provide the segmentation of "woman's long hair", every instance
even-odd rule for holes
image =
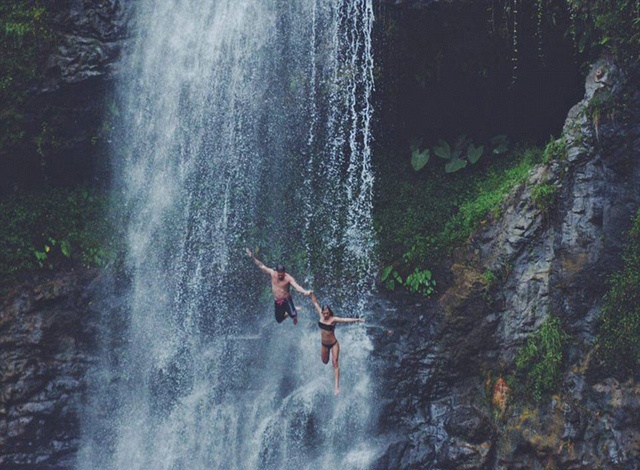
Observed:
[[[334,316],[334,315],[331,309],[328,305],[324,305],[322,309],[323,313],[325,309],[329,311],[330,316]]]

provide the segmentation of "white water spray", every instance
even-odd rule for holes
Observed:
[[[321,364],[317,317],[306,297],[297,296],[301,324],[275,324],[272,300],[264,293],[269,281],[243,254],[243,246],[261,247],[260,255],[267,264],[283,261],[298,280],[313,280],[311,287],[341,315],[363,314],[375,269],[371,206],[372,189],[371,136],[373,65],[371,42],[372,0],[141,0],[137,17],[136,42],[125,62],[119,101],[123,124],[114,153],[114,173],[126,201],[121,209],[128,219],[127,269],[131,284],[118,318],[104,340],[102,357],[92,374],[91,393],[85,416],[83,443],[77,466],[78,470],[211,470],[367,468],[373,451],[367,442],[374,411],[368,369],[370,343],[363,329],[353,326],[340,328],[342,393],[336,400],[332,393],[332,369]]]

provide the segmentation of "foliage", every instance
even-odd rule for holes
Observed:
[[[405,285],[411,292],[420,293],[426,296],[430,296],[435,291],[436,282],[432,275],[431,271],[427,269],[422,270],[418,268],[415,268],[414,272],[409,275],[406,280]]]
[[[549,141],[546,146],[543,152],[542,162],[548,165],[551,161],[555,161],[557,160],[561,161],[565,159],[567,148],[566,138],[563,136],[559,139],[555,139],[551,136]]]
[[[581,53],[589,53],[593,56],[600,55],[604,50],[615,54],[623,63],[632,64],[640,58],[640,3],[636,0],[565,0],[570,10],[573,22],[572,27],[572,32],[577,50]]]
[[[57,189],[39,193],[22,193],[11,195],[0,200],[0,282],[5,282],[28,270],[44,268],[49,269],[71,262],[79,262],[88,266],[103,265],[115,256],[114,240],[110,237],[111,229],[107,216],[108,203],[106,195],[85,189]]]
[[[492,153],[496,155],[500,155],[506,153],[508,150],[509,141],[506,135],[499,135],[492,138],[490,142],[492,149]]]
[[[29,89],[42,74],[46,63],[45,58],[54,45],[53,36],[45,21],[47,13],[46,1],[38,0],[20,0],[13,2],[4,2],[0,4],[0,104],[0,154],[6,151],[26,137],[26,126],[25,106],[29,96]]]
[[[609,289],[604,299],[604,304],[602,312],[602,322],[597,343],[599,355],[605,362],[609,369],[626,376],[640,370],[640,211],[635,218],[632,229],[628,233],[623,255],[624,266],[622,270],[612,275],[608,281]]]
[[[393,158],[384,159],[389,165],[380,169],[386,177],[381,178],[375,209],[374,220],[378,234],[381,260],[383,265],[395,267],[401,277],[410,275],[416,268],[423,269],[441,266],[444,258],[456,247],[464,243],[488,215],[499,216],[500,208],[506,195],[527,179],[534,165],[540,161],[541,152],[538,148],[520,146],[497,159],[483,159],[467,171],[454,174],[443,173],[438,167],[429,165],[420,172],[413,172],[408,163],[405,167],[393,163]],[[394,280],[394,287],[399,286],[398,282]]]
[[[381,276],[381,280],[385,285],[387,289],[392,291],[396,289],[396,284],[402,286],[404,283],[402,276],[398,272],[393,266],[387,266],[382,272]]]
[[[565,359],[565,348],[570,337],[562,328],[560,318],[550,315],[538,331],[532,334],[516,356],[516,370],[515,375],[521,395],[540,401],[543,395],[550,393],[557,389],[560,385]]]
[[[412,293],[419,293],[428,297],[432,295],[435,291],[436,283],[431,271],[427,269],[422,270],[416,267],[414,271],[406,277],[405,281],[398,271],[392,266],[388,266],[381,272],[381,280],[387,289],[393,291],[398,286],[403,286]]]
[[[546,183],[537,185],[532,189],[532,198],[534,203],[536,207],[544,213],[548,212],[555,204],[557,190],[555,186],[551,184]]]
[[[475,165],[484,154],[485,147],[482,145],[478,146],[474,145],[473,141],[466,135],[460,135],[452,146],[441,138],[438,142],[432,149],[433,154],[446,161],[445,168],[445,173],[454,173],[467,167],[468,163]],[[430,153],[428,148],[421,152],[420,147],[423,139],[411,141],[412,156],[411,161],[414,170],[418,171],[425,167],[430,158]],[[506,136],[500,135],[491,139],[490,144],[493,155],[498,155],[506,153],[508,149],[508,140]]]
[[[412,157],[411,162],[413,167],[415,171],[418,171],[424,167],[428,163],[430,156],[429,149],[426,149],[421,152],[417,149],[412,150]]]
[[[485,283],[486,287],[490,289],[495,283],[498,279],[498,275],[492,270],[488,269],[487,268],[483,274],[483,279]]]
[[[539,151],[535,149],[524,149],[520,155],[520,159],[516,165],[512,167],[489,172],[475,183],[475,197],[469,199],[459,206],[458,212],[446,223],[440,237],[441,243],[450,247],[457,246],[464,242],[476,229],[482,220],[490,213],[496,219],[500,214],[500,207],[506,197],[514,187],[524,182],[528,177],[534,165],[539,159]]]
[[[484,286],[482,294],[483,298],[488,302],[492,301],[491,291],[501,277],[500,274],[490,269],[486,269],[482,275]]]

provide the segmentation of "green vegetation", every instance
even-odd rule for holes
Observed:
[[[485,147],[481,145],[479,146],[474,145],[473,141],[466,135],[461,135],[456,140],[453,146],[440,138],[437,145],[432,147],[433,154],[446,161],[444,169],[446,173],[454,173],[467,167],[468,163],[475,165],[484,154]],[[412,151],[411,162],[414,170],[418,171],[425,167],[430,159],[430,150],[427,148],[420,152],[420,147],[422,143],[422,139],[412,141],[410,146]],[[500,135],[491,139],[490,144],[493,155],[500,155],[508,152],[508,138],[504,135]]]
[[[13,146],[22,142],[27,136],[25,109],[29,96],[29,89],[43,73],[46,62],[46,57],[54,45],[53,34],[46,25],[47,3],[41,0],[21,0],[13,2],[3,2],[0,6],[0,104],[0,154],[6,152]]]
[[[436,166],[429,166],[419,172],[412,171],[409,166],[393,165],[380,169],[385,175],[380,184],[379,199],[376,203],[375,225],[379,235],[381,260],[384,266],[392,266],[402,280],[414,273],[442,266],[445,258],[451,254],[452,250],[466,242],[471,234],[490,216],[499,218],[501,205],[509,193],[528,178],[534,166],[541,161],[542,153],[537,147],[517,146],[512,151],[480,160],[471,170],[457,173],[446,173]],[[391,270],[383,281],[394,280],[394,287],[406,284],[395,279]],[[394,159],[384,159],[390,162]]]
[[[381,280],[387,289],[393,291],[398,286],[404,286],[408,291],[421,294],[428,297],[435,292],[436,283],[431,271],[427,269],[422,270],[417,268],[404,279],[396,269],[392,266],[388,266],[381,272]]]
[[[622,270],[612,275],[608,281],[609,290],[605,297],[602,315],[602,321],[598,341],[598,353],[605,362],[610,370],[625,376],[632,374],[640,369],[640,211],[634,219],[633,227],[627,235],[628,239],[623,252],[623,258],[624,266]]]
[[[517,386],[517,390],[521,396],[539,401],[544,395],[556,391],[561,383],[563,368],[565,361],[565,349],[570,336],[563,331],[559,317],[550,315],[540,329],[531,335],[527,340],[526,344],[521,348],[516,357],[515,382]]]
[[[21,193],[0,199],[0,282],[10,281],[23,272],[36,269],[50,269],[74,262],[89,266],[99,266],[114,258],[115,254],[114,239],[110,237],[111,227],[108,217],[108,199],[106,195],[85,189],[56,189],[41,193]]]
[[[640,2],[636,0],[553,0],[525,2],[514,2],[510,0],[497,0],[488,8],[490,32],[503,38],[510,47],[514,83],[518,78],[518,67],[521,53],[533,53],[525,45],[537,42],[537,53],[541,65],[545,64],[545,50],[550,46],[549,39],[562,33],[573,45],[576,58],[581,62],[585,71],[589,70],[589,64],[605,53],[614,55],[627,70],[633,70],[633,66],[640,58]]]
[[[555,186],[551,184],[546,183],[544,184],[540,184],[536,186],[532,189],[532,198],[534,203],[536,207],[544,213],[546,213],[555,205],[556,199],[557,190]]]
[[[605,51],[615,54],[624,64],[632,64],[640,58],[640,3],[636,0],[565,0],[570,10],[572,21],[572,35],[579,53],[587,53],[594,57]]]
[[[499,277],[497,273],[492,270],[488,269],[487,268],[483,274],[483,279],[488,290],[489,289],[497,282],[497,281]]]
[[[503,273],[494,271],[495,270],[487,269],[483,272],[482,276],[484,287],[482,295],[486,302],[491,302],[492,300],[491,291],[498,281],[503,277]]]
[[[525,182],[532,170],[534,165],[540,161],[540,151],[534,147],[517,151],[515,157],[516,162],[512,166],[504,167],[500,165],[495,169],[490,169],[487,174],[480,177],[476,176],[475,181],[469,181],[473,186],[469,199],[464,201],[458,208],[457,213],[450,219],[446,223],[440,237],[441,245],[450,248],[461,245],[480,225],[489,215],[497,219],[500,215],[500,207],[509,193],[517,186]]]
[[[543,152],[542,163],[548,164],[553,161],[562,161],[566,158],[567,146],[566,139],[563,135],[560,139],[556,139],[551,137],[545,148]]]

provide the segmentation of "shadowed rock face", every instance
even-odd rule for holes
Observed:
[[[53,51],[47,60],[42,80],[29,90],[30,96],[23,112],[26,117],[24,128],[26,135],[21,144],[4,156],[0,164],[0,193],[21,186],[41,186],[44,181],[54,184],[75,184],[89,180],[96,184],[104,184],[107,178],[107,156],[103,149],[108,142],[114,113],[118,112],[111,101],[111,80],[117,72],[117,64],[126,42],[134,2],[119,0],[55,0],[47,5],[47,21],[52,33]],[[44,135],[55,144],[46,142],[39,150],[34,143],[38,135]]]
[[[83,272],[79,273],[60,273],[47,278],[33,280],[11,289],[0,304],[0,362],[3,366],[0,375],[0,469],[56,469],[69,468],[77,450],[79,431],[77,416],[84,388],[85,374],[92,360],[91,349],[95,336],[91,325],[90,286],[95,274]]]
[[[389,382],[382,388],[399,392],[387,418],[403,431],[380,462],[380,468],[535,469],[554,468],[591,469],[636,469],[640,463],[639,430],[628,417],[640,415],[639,383],[632,381],[621,383],[593,360],[592,348],[608,274],[620,267],[621,235],[630,228],[631,217],[640,206],[640,92],[629,85],[623,85],[621,74],[614,63],[604,60],[596,64],[587,79],[585,98],[570,111],[565,126],[566,154],[534,169],[527,183],[516,189],[503,204],[501,217],[486,224],[454,258],[451,270],[455,280],[436,305],[408,306],[403,313],[411,323],[404,336],[393,339],[379,337],[378,348],[396,356],[383,375]],[[509,398],[509,389],[500,392],[508,398],[504,412],[499,409],[494,379],[513,370],[515,355],[528,336],[542,324],[550,313],[560,317],[568,333],[573,337],[562,389],[555,396],[528,405]],[[613,99],[627,93],[626,117],[592,120],[594,103],[606,96]],[[535,186],[544,183],[556,187],[556,202],[550,207],[540,208],[531,194]],[[500,274],[500,281],[488,287],[481,274],[488,269]],[[400,322],[386,315],[385,322]]]
[[[108,79],[116,69],[121,50],[126,40],[133,2],[118,0],[57,0],[52,7],[51,26],[56,34],[58,47],[49,60],[47,79],[39,88],[39,92],[49,92],[59,90],[67,85],[78,84],[91,79],[100,78]]]

